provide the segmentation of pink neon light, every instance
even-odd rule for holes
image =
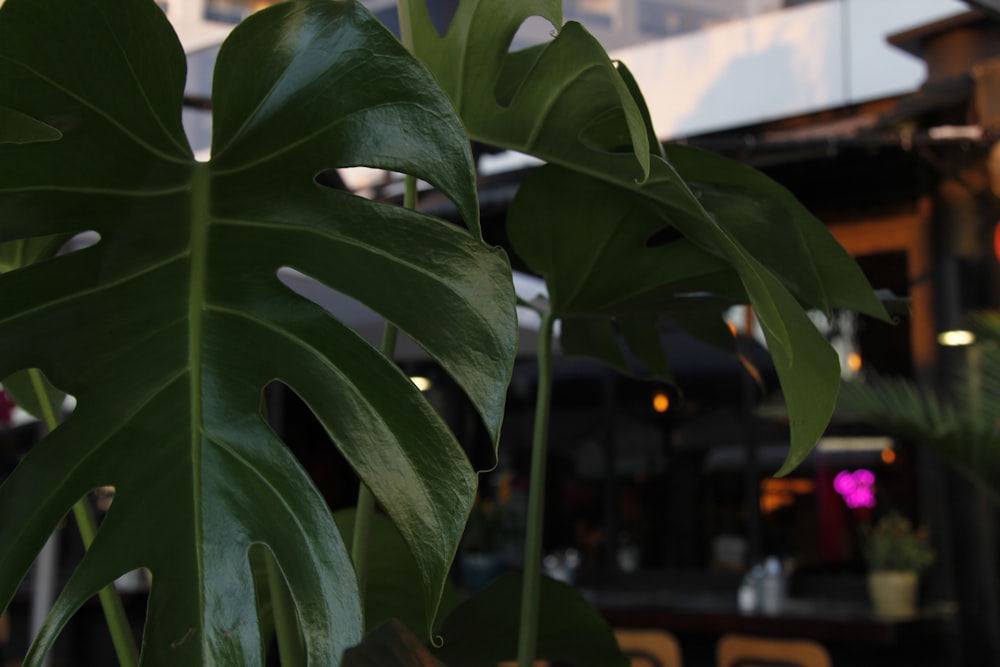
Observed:
[[[865,469],[859,469],[852,472],[845,470],[840,472],[835,478],[833,484],[834,489],[843,497],[847,506],[852,509],[862,507],[870,508],[875,506],[875,475],[872,471]]]

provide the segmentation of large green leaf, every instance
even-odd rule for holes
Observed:
[[[471,158],[461,125],[428,73],[361,7],[351,2],[302,0],[257,13],[238,27],[221,49],[215,74],[213,162],[195,163],[180,126],[185,57],[160,8],[146,0],[8,0],[0,10],[0,106],[58,130],[58,141],[0,144],[0,242],[94,230],[101,240],[88,248],[0,275],[0,377],[34,367],[79,400],[74,414],[32,450],[0,489],[0,606],[6,606],[47,535],[75,501],[96,486],[114,485],[117,497],[92,547],[59,597],[32,657],[36,661],[74,610],[100,587],[128,570],[145,566],[154,573],[141,659],[145,665],[261,664],[249,548],[265,544],[287,582],[312,664],[333,664],[361,635],[361,614],[350,560],[323,499],[261,416],[261,392],[278,378],[304,398],[397,526],[417,560],[432,617],[473,497],[475,475],[453,435],[404,374],[344,324],[282,285],[276,272],[290,266],[368,305],[416,339],[463,387],[496,439],[516,341],[513,289],[506,257],[460,228],[421,215],[319,187],[313,177],[325,168],[364,165],[412,173],[445,191],[472,225],[478,221]]]
[[[784,471],[800,461],[820,437],[832,413],[839,382],[838,359],[805,314],[804,308],[828,309],[841,304],[885,317],[859,270],[816,220],[791,203],[791,196],[759,174],[686,149],[662,152],[637,85],[623,65],[615,69],[592,37],[576,23],[566,23],[552,41],[519,54],[505,54],[510,39],[530,10],[528,2],[488,3],[480,0],[463,3],[444,37],[433,31],[423,1],[409,3],[417,53],[431,68],[452,97],[472,137],[490,144],[529,153],[549,162],[520,189],[508,219],[508,234],[517,252],[548,281],[555,314],[562,319],[599,310],[610,316],[635,314],[636,300],[647,302],[647,313],[664,312],[671,293],[714,293],[752,303],[767,338],[789,406],[792,446]],[[606,335],[592,336],[602,359],[613,360]],[[683,236],[683,240],[661,244],[655,234],[664,229]],[[656,318],[645,318],[645,341],[655,335]],[[544,16],[558,27],[559,13],[550,8]],[[566,108],[570,100],[579,103],[572,111]],[[681,163],[675,168],[670,153]]]
[[[343,667],[445,667],[444,663],[436,659],[428,648],[420,643],[419,639],[402,622],[390,620],[375,629],[365,637],[363,642],[345,653]]]
[[[365,630],[369,632],[390,619],[395,619],[405,625],[412,633],[425,638],[431,637],[435,618],[428,615],[427,592],[420,579],[420,571],[417,563],[408,550],[406,544],[398,530],[387,518],[377,513],[372,519],[370,526],[370,542],[368,550],[368,579],[364,598]],[[354,529],[356,514],[354,509],[335,511],[334,518],[342,534],[351,535]],[[446,616],[456,604],[456,593],[449,581],[445,587],[437,617]]]
[[[795,298],[784,288],[778,278],[733,241],[729,247],[743,269],[743,273],[685,239],[651,247],[647,242],[664,224],[664,211],[630,190],[550,164],[537,170],[525,181],[511,207],[507,231],[517,252],[535,269],[547,277],[554,313],[568,320],[600,314],[624,316],[634,323],[636,313],[668,313],[682,295],[731,298],[752,303],[762,324],[788,404],[792,446],[782,471],[788,471],[804,458],[823,432],[834,409],[839,381],[839,360]],[[545,202],[557,197],[563,205],[546,213]],[[655,331],[655,319],[649,318],[644,325]],[[662,159],[653,157],[654,168]]]
[[[515,659],[517,651],[519,615],[522,577],[518,574],[508,574],[500,577],[484,589],[461,604],[445,619],[439,630],[442,645],[434,653],[446,664],[460,666],[485,666]],[[541,582],[538,657],[580,667],[624,667],[629,661],[619,649],[612,630],[595,609],[570,585],[544,577]]]
[[[560,0],[511,0],[507,2],[468,0],[461,2],[445,36],[440,37],[430,19],[425,0],[404,2],[414,39],[414,52],[438,78],[475,139],[504,148],[512,148],[553,161],[582,166],[606,165],[628,180],[642,180],[649,171],[649,148],[643,116],[601,45],[579,23],[571,22],[563,26]],[[549,21],[559,33],[550,43],[508,55],[508,48],[522,22],[536,14]]]
[[[707,211],[758,260],[775,271],[784,286],[806,307],[828,312],[832,308],[849,309],[881,319],[888,319],[884,304],[878,299],[858,266],[828,230],[786,189],[759,171],[740,163],[706,151],[679,144],[666,144],[666,156]]]

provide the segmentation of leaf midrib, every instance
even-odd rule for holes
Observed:
[[[193,534],[198,555],[197,559],[199,608],[205,609],[206,602],[204,593],[205,577],[203,562],[203,519],[201,497],[201,435],[203,431],[202,394],[202,333],[205,302],[205,284],[207,272],[208,232],[210,217],[210,163],[195,163],[192,168],[190,221],[191,227],[190,258],[188,354],[190,409],[189,433],[191,446],[193,507],[194,511]],[[199,624],[203,624],[205,619],[199,619]]]

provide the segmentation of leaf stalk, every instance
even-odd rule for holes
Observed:
[[[517,663],[519,667],[532,667],[537,651],[540,597],[544,511],[547,444],[551,403],[552,367],[552,345],[554,318],[551,312],[542,312],[538,343],[538,375],[539,381],[536,397],[536,409],[533,435],[524,559],[524,572],[522,588]]]
[[[296,614],[294,601],[272,552],[268,549],[261,549],[262,555],[265,563],[279,656],[281,665],[306,667],[308,660],[307,653]]]

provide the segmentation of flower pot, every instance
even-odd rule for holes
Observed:
[[[918,580],[917,572],[911,571],[893,571],[885,570],[870,572],[868,576],[869,591],[876,615],[885,618],[898,618],[912,616],[916,613],[917,606]]]

